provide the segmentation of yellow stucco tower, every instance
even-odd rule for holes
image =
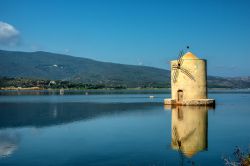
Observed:
[[[164,100],[164,104],[169,105],[213,105],[215,104],[215,100],[211,99],[207,99],[207,77],[206,60],[202,59],[200,59],[192,53],[188,52],[182,56],[177,60],[175,60],[171,61],[171,92],[172,98],[170,99],[166,99]]]

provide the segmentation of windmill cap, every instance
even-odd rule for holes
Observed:
[[[188,52],[182,56],[182,59],[199,59],[197,56],[190,52]]]

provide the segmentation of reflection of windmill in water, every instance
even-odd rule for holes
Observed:
[[[208,109],[207,107],[187,106],[179,106],[177,107],[172,109],[172,140],[171,142],[172,148],[179,151],[183,161],[184,156],[187,157],[191,157],[195,154],[200,151],[206,150],[207,146],[207,113]]]
[[[184,165],[185,155],[184,153],[183,155],[184,149],[182,147],[183,143],[184,145],[185,143],[194,133],[196,129],[196,128],[187,133],[186,135],[181,137],[178,131],[178,130],[177,126],[173,125],[175,126],[172,126],[172,147],[177,147],[178,153],[179,151],[180,159],[180,164],[181,166]],[[177,117],[179,121],[182,121],[183,119],[183,113],[182,108],[181,110],[178,106],[177,109]]]
[[[180,165],[184,165],[185,154],[183,154],[183,151],[182,144],[185,143],[186,140],[189,139],[190,136],[194,133],[195,129],[193,130],[184,137],[180,138],[176,127],[174,126],[172,130],[172,136],[173,134],[172,138],[173,136],[172,141],[172,146],[176,146],[178,147],[178,151],[180,156]]]

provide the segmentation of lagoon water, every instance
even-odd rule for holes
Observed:
[[[27,166],[31,165],[42,166],[46,165],[55,166],[61,166],[82,165],[80,166],[113,165],[135,166],[180,165],[223,165],[223,157],[228,157],[233,158],[232,153],[237,145],[244,151],[248,149],[250,145],[250,92],[228,92],[210,93],[208,97],[216,99],[216,109],[184,107],[171,109],[163,107],[163,99],[170,96],[170,94],[153,93],[147,94],[108,94],[78,95],[4,95],[0,96],[0,166],[4,165]],[[148,98],[152,95],[155,98]]]

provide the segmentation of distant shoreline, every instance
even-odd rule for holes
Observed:
[[[108,88],[92,89],[87,89],[79,88],[81,89],[73,88],[49,88],[33,87],[0,87],[0,90],[4,91],[8,91],[12,90],[16,91],[17,90],[21,91],[32,90],[76,90],[80,91],[85,90],[105,90],[109,91],[110,90],[115,90],[113,91],[118,90],[116,91],[123,90],[139,90],[137,91],[144,90],[171,90],[171,88],[138,88],[140,87],[136,88],[126,88],[122,89]],[[208,90],[250,90],[250,88],[208,88]]]
[[[0,87],[0,90],[45,90],[43,88],[37,87],[24,87],[26,88],[20,87]]]
[[[64,89],[51,89],[53,88],[48,89],[44,89],[37,87],[29,87],[27,88],[4,88],[0,89],[0,96],[11,95],[70,95],[75,94],[80,95],[84,95],[105,94],[171,94],[171,88],[137,88],[117,89],[113,89],[109,88],[103,89],[68,89],[70,88]],[[246,89],[218,88],[208,88],[208,93],[250,93],[250,88]]]

